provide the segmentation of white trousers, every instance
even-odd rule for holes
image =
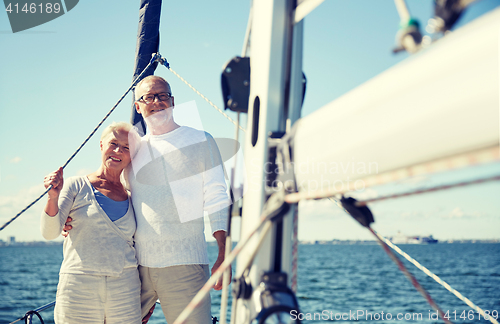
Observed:
[[[140,294],[140,281],[137,268],[126,268],[119,277],[74,274],[60,274],[59,282],[57,290],[56,303],[54,311],[54,320],[56,324],[104,324],[136,324],[141,323]]]
[[[194,264],[185,265],[171,266],[163,268],[152,268],[139,266],[139,271],[142,284],[141,293],[142,316],[144,317],[159,298],[163,312],[168,324],[173,323],[178,316],[184,309],[203,286],[209,278],[208,265]],[[209,294],[186,320],[185,324],[211,324],[211,300]]]

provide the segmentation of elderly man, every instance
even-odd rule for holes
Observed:
[[[204,234],[204,213],[209,215],[212,232],[218,244],[219,253],[211,272],[215,272],[224,259],[225,241],[229,203],[221,158],[214,140],[208,133],[176,124],[173,118],[174,100],[169,83],[161,77],[151,76],[144,78],[135,88],[135,109],[144,117],[149,129],[149,134],[143,137],[136,147],[137,153],[126,173],[130,187],[137,223],[135,242],[142,286],[141,295],[142,317],[146,316],[158,298],[167,322],[172,323],[187,305],[209,278],[207,247]],[[210,300],[209,295],[189,318],[188,323],[198,324],[211,323]],[[217,291],[223,287],[220,279],[214,287]]]

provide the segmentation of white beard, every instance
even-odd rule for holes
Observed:
[[[148,128],[154,133],[159,134],[163,133],[161,129],[167,128],[173,121],[173,110],[171,107],[155,113],[145,118],[145,122],[146,122]]]

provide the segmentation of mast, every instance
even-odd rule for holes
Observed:
[[[294,122],[300,117],[303,95],[302,58],[302,22],[295,23],[296,0],[254,0],[252,11],[250,70],[250,91],[248,113],[247,135],[245,139],[245,162],[247,174],[246,192],[244,198],[241,228],[241,237],[245,237],[257,226],[265,204],[273,192],[284,188],[274,181],[276,187],[270,190],[269,166],[276,163],[272,143],[281,138]],[[259,245],[259,237],[263,231],[254,236],[237,258],[236,280],[233,284],[233,291],[239,291],[240,297],[233,295],[233,307],[231,323],[248,323],[255,319],[263,324],[269,316],[278,316],[279,310],[273,315],[259,305],[259,300],[264,293],[258,289],[278,289],[296,299],[290,289],[292,274],[292,252],[293,216],[297,205],[291,205],[281,218],[272,224],[253,260],[252,255]],[[291,316],[282,310],[282,316]],[[262,288],[264,280],[266,288]],[[295,305],[287,305],[293,309]],[[250,262],[250,269],[246,268]]]
[[[141,0],[140,5],[138,30],[136,52],[136,57],[133,78],[134,81],[137,77],[149,63],[153,53],[157,53],[159,49],[159,44],[160,40],[159,35],[159,31],[161,8],[162,0]],[[132,104],[131,117],[131,124],[137,126],[139,131],[143,136],[146,132],[146,126],[141,115],[137,113],[133,102]],[[158,63],[156,62],[144,73],[144,77],[151,75],[153,75]]]

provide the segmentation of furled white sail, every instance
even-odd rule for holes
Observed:
[[[297,126],[295,137],[294,165],[299,188],[302,193],[330,190],[341,190],[353,185],[355,180],[447,157],[497,146],[499,142],[499,55],[500,9],[496,9],[438,41],[428,49],[404,61],[301,120]]]

